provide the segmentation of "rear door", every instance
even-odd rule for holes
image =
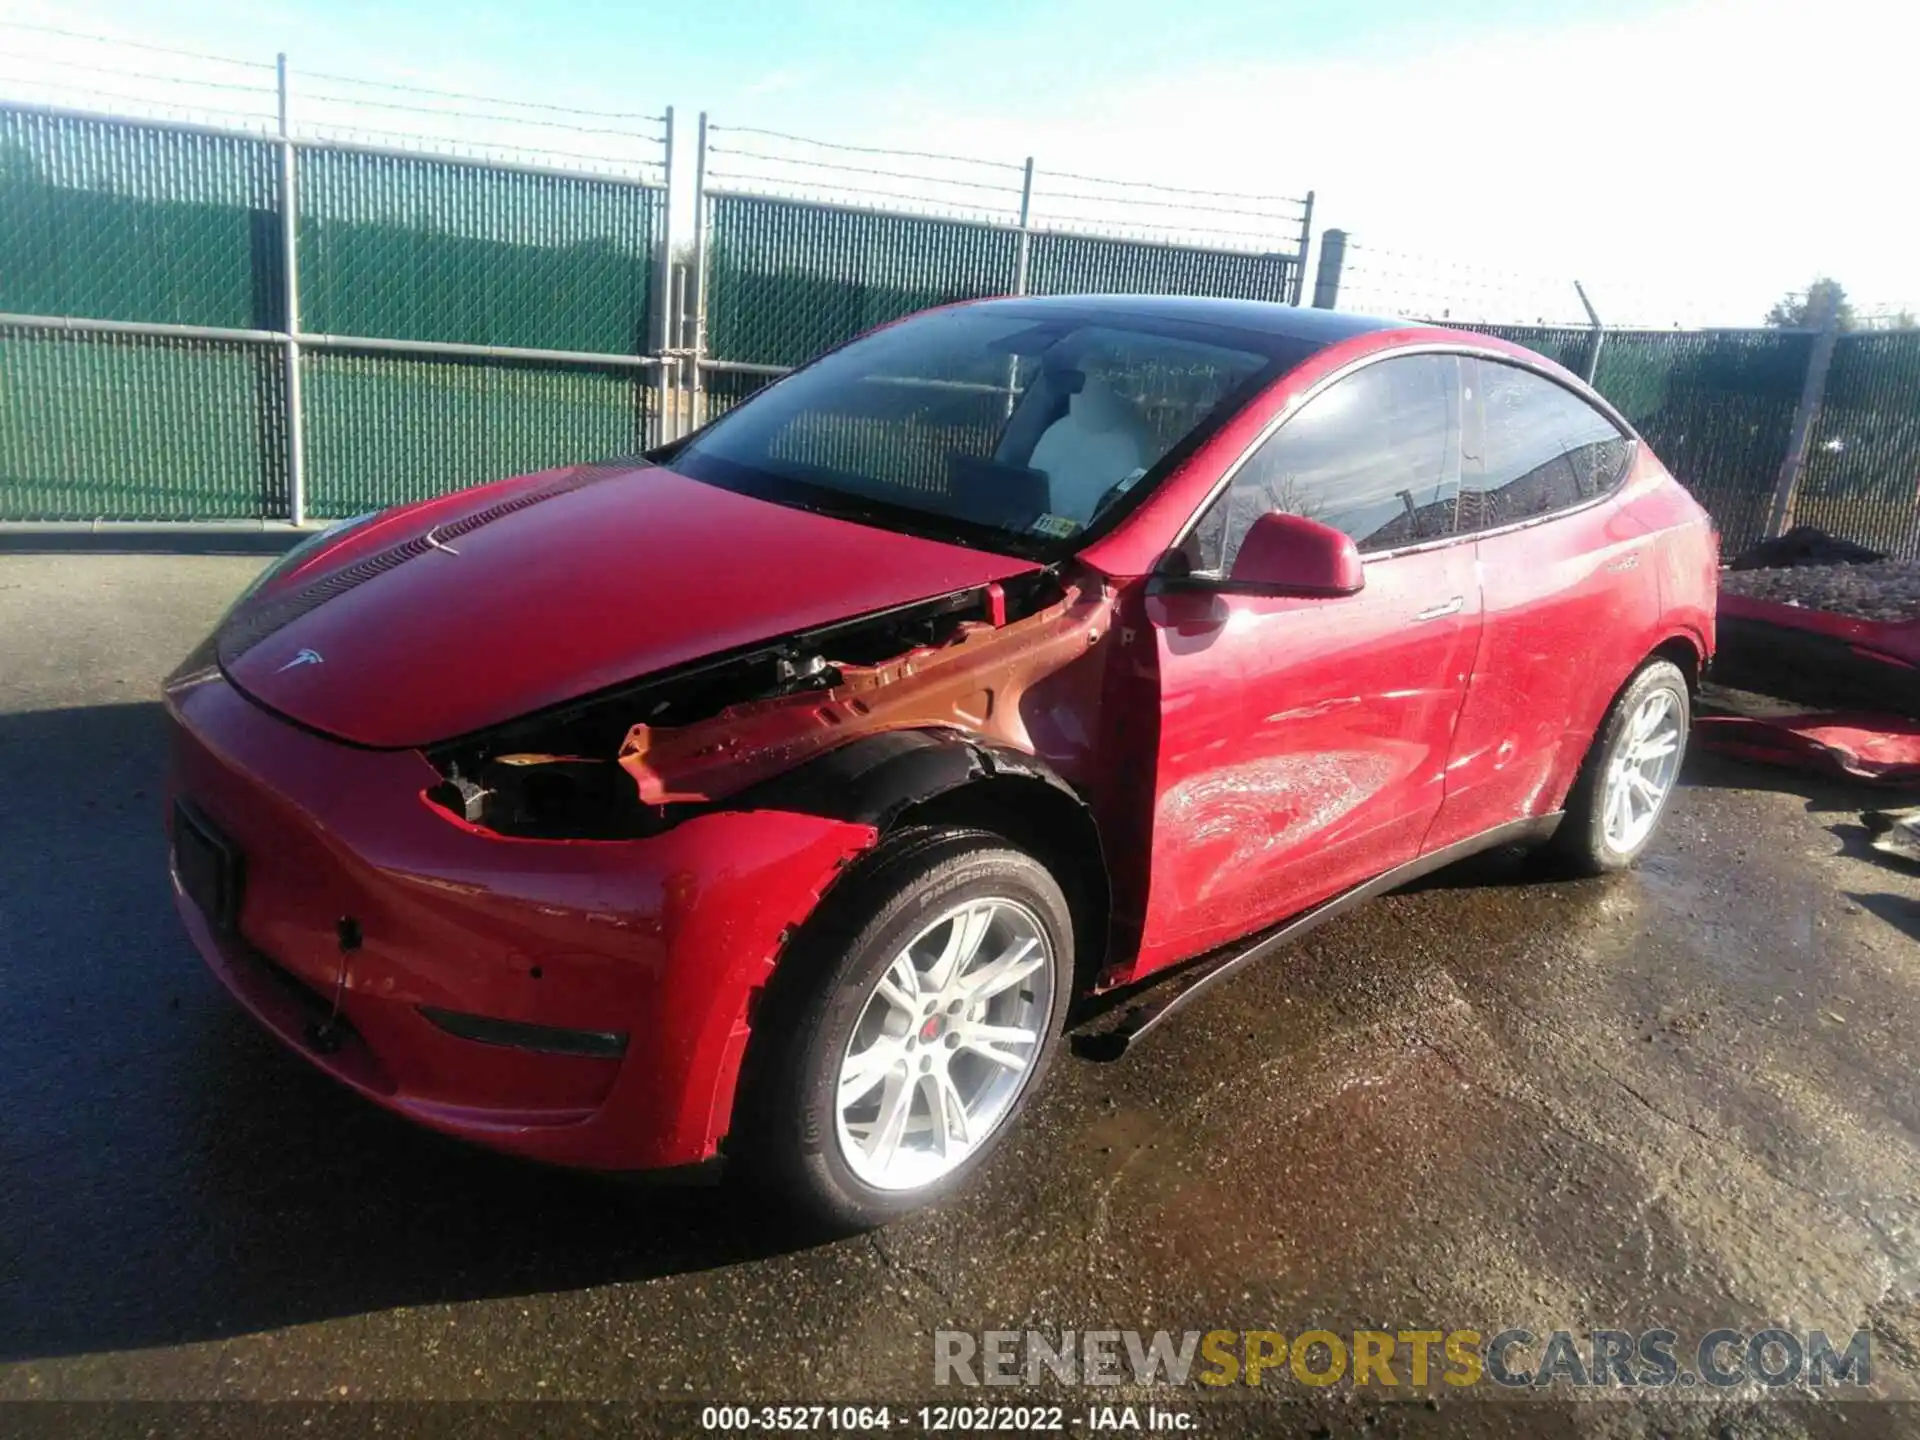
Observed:
[[[1582,396],[1542,374],[1487,358],[1464,358],[1460,530],[1473,538],[1486,614],[1478,654],[1449,763],[1444,806],[1424,848],[1434,850],[1512,821],[1553,811],[1559,806],[1608,699],[1642,657],[1637,651],[1659,611],[1658,581],[1645,530],[1613,497],[1631,462],[1634,441]]]
[[[1382,359],[1346,376],[1312,398],[1246,458],[1182,545],[1179,561],[1198,573],[1227,574],[1247,528],[1269,509],[1308,515],[1352,534],[1365,559],[1366,586],[1358,595],[1310,599],[1174,592],[1149,596],[1135,654],[1157,679],[1159,719],[1142,971],[1252,932],[1414,857],[1441,805],[1446,761],[1481,622],[1471,543],[1453,541],[1458,480],[1458,397],[1455,356],[1421,355]]]

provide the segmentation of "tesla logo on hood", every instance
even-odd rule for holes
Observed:
[[[324,663],[324,658],[320,653],[310,648],[301,648],[293,658],[278,668],[275,673],[283,673],[288,670],[304,665]]]

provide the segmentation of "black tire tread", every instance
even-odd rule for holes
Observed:
[[[806,1089],[810,1053],[840,990],[841,979],[898,919],[914,894],[936,889],[951,876],[998,855],[1031,867],[1053,890],[1053,905],[1070,923],[1056,938],[1055,1015],[1015,1113],[1039,1087],[1055,1051],[1072,981],[1072,918],[1058,885],[1038,862],[993,832],[957,827],[917,827],[896,832],[842,876],[789,946],[757,1008],[728,1144],[729,1166],[749,1181],[799,1206],[801,1221],[836,1232],[864,1228],[929,1202],[957,1186],[1012,1125],[1012,1113],[980,1153],[934,1187],[897,1196],[876,1191],[852,1196],[823,1176],[818,1153],[829,1142],[805,1137],[798,1108]]]

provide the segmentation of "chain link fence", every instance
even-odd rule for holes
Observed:
[[[1584,327],[1468,326],[1521,344],[1580,374],[1593,362],[1596,339],[1601,348],[1592,372],[1595,387],[1626,416],[1714,517],[1729,555],[1766,536],[1768,512],[1788,451],[1817,332],[1788,329],[1697,331],[1597,331]],[[1839,334],[1789,519],[1892,554],[1920,558],[1920,331]]]
[[[298,150],[302,322],[312,332],[484,345],[624,354],[648,348],[653,259],[665,235],[665,191],[649,186],[449,160],[326,147]]]
[[[1845,334],[1838,337],[1797,499],[1795,518],[1864,544],[1908,557],[1920,558],[1920,331]]]
[[[700,120],[691,245],[671,253],[672,119],[500,101],[323,74],[293,91],[284,66],[200,56],[208,64],[211,126],[0,102],[0,520],[327,518],[503,475],[635,450],[704,422],[785,371],[875,325],[933,304],[998,294],[1177,293],[1300,302],[1313,201],[1101,179],[1019,163],[838,144]],[[1816,346],[1810,330],[1603,329],[1570,283],[1367,247],[1327,231],[1314,300],[1482,329],[1520,342],[1593,379],[1714,514],[1730,552],[1763,535]],[[1838,336],[1792,517],[1901,554],[1920,548],[1920,331]],[[201,84],[131,69],[104,95],[132,100],[145,83]]]
[[[1811,377],[1814,390],[1806,417],[1814,433],[1797,472],[1789,456],[1821,336],[1811,328],[1603,328],[1575,282],[1359,245],[1341,231],[1327,231],[1322,244],[1315,302],[1495,334],[1536,351],[1587,379],[1628,418],[1714,517],[1728,556],[1767,536],[1776,494],[1787,481],[1791,498],[1777,523],[1814,525],[1855,542],[1899,555],[1920,557],[1920,330],[1860,331],[1835,335],[1830,368]],[[1520,313],[1563,315],[1585,309],[1589,323],[1510,323]],[[1618,300],[1628,310],[1651,314],[1661,302],[1629,293]]]
[[[283,288],[277,232],[278,184],[274,145],[265,139],[0,107],[0,308],[20,313],[233,328],[278,329]]]
[[[779,198],[723,193],[707,196],[706,349],[714,359],[764,366],[795,366],[877,324],[928,306],[1010,291],[1017,262],[1018,236],[983,222],[849,209]]]
[[[629,356],[650,349],[655,257],[665,242],[666,190],[607,179],[330,147],[299,149],[301,307],[303,328],[322,335]],[[317,517],[351,514],[503,474],[642,449],[653,435],[654,387],[640,372],[474,355],[442,358],[355,351],[348,345],[304,358],[309,513]]]
[[[695,414],[710,419],[781,372],[872,327],[929,306],[988,296],[1090,293],[1202,294],[1300,302],[1312,196],[1297,200],[1112,180],[984,159],[833,144],[761,129],[709,125],[703,116],[696,200],[705,268],[699,283],[693,364],[703,390]]]
[[[536,471],[564,463],[633,453],[643,447],[650,420],[652,389],[636,383],[633,373],[573,366],[535,366],[455,358],[446,360],[322,350],[304,357],[308,463],[313,477],[307,513],[316,518],[340,518],[473,484],[477,478]]]
[[[293,91],[285,67],[166,51],[167,65],[219,67],[216,80],[164,76],[191,119],[136,119],[44,105],[0,103],[0,520],[177,520],[335,517],[521,471],[639,450],[658,437],[665,361],[658,345],[670,186],[671,120],[499,102],[320,75],[312,90]],[[144,102],[146,52],[121,67],[83,65],[104,98]],[[615,158],[551,148],[600,136]],[[409,116],[408,132],[367,127],[389,111]]]
[[[1580,375],[1591,372],[1595,388],[1620,410],[1716,520],[1728,555],[1764,536],[1768,505],[1788,444],[1813,343],[1812,332],[1778,330],[1673,331],[1599,331],[1587,327],[1470,326],[1532,349]]]
[[[287,513],[283,353],[276,347],[250,343],[108,333],[52,333],[0,323],[0,519],[91,519],[99,517],[173,521],[213,520]]]

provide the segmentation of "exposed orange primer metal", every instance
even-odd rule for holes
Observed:
[[[968,621],[943,645],[916,648],[876,666],[840,666],[841,683],[832,688],[732,706],[707,719],[681,727],[633,726],[620,749],[619,762],[637,783],[644,805],[714,801],[783,772],[830,749],[882,731],[933,726],[955,728],[1029,752],[1035,748],[1023,718],[1021,700],[1027,689],[1097,645],[1110,632],[1115,593],[1095,577],[1071,581],[1063,600],[1004,626]]]

